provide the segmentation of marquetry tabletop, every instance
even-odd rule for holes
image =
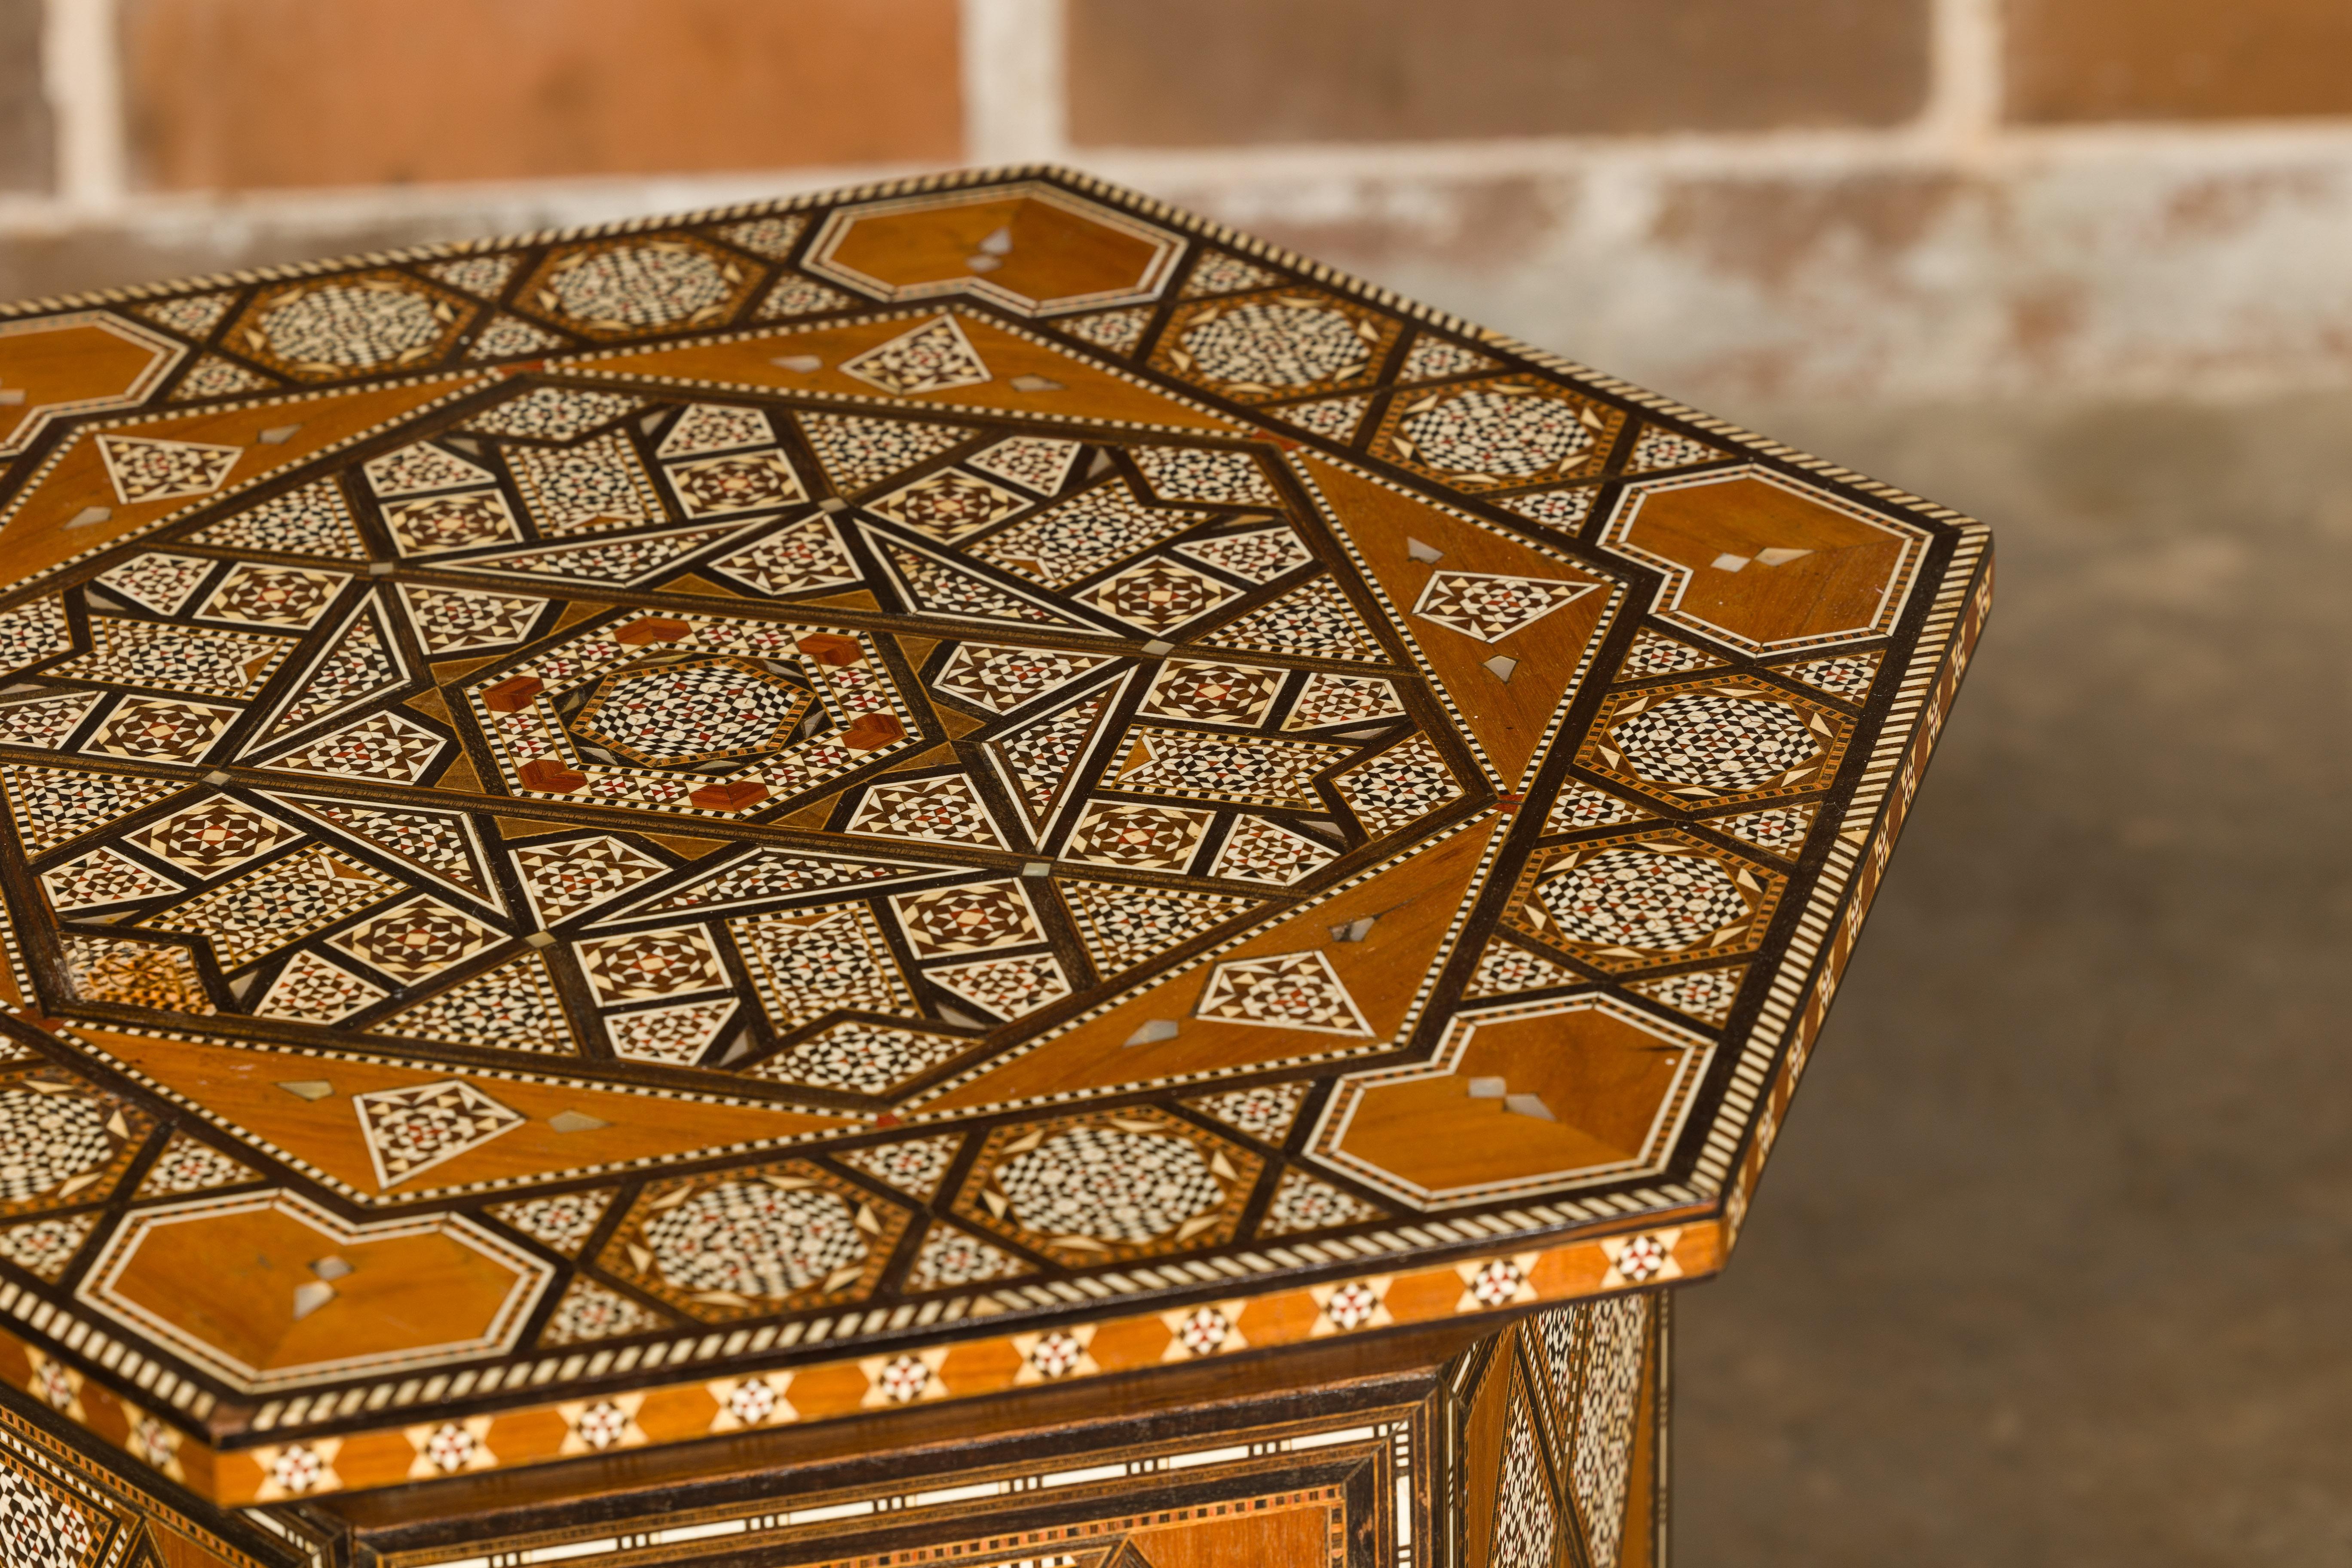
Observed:
[[[0,1069],[0,1373],[102,1446],[218,1504],[259,1504],[1118,1378],[1657,1287],[1721,1268],[1990,601],[1987,535],[1958,515],[1134,195],[1058,171],[1020,171],[41,303],[0,315],[0,883],[8,909]]]

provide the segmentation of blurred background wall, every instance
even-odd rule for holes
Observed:
[[[1676,1531],[1685,1566],[2282,1568],[2352,1563],[2352,881],[2343,807],[2352,747],[2352,0],[0,0],[0,297],[44,294],[407,243],[679,209],[957,163],[1057,159],[1146,188],[1990,519],[1999,531],[2002,580],[1992,626],[1728,1275],[1682,1298]]]
[[[960,163],[1069,160],[1207,209],[1503,326],[1696,396],[1950,396],[2069,388],[2147,393],[2334,383],[2352,369],[2352,298],[2336,262],[2352,233],[2352,5],[2333,0],[0,0],[0,294],[24,296],[420,238],[593,219]]]

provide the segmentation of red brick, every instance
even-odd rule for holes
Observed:
[[[152,189],[250,188],[761,169],[890,161],[953,162],[961,149],[956,0],[127,0],[122,19],[129,115],[140,178]]]
[[[1085,145],[1192,145],[1468,138],[1895,123],[1919,111],[1928,79],[1927,0],[1068,0],[1073,138]]]
[[[1716,275],[1744,279],[1771,296],[1786,297],[1803,276],[1834,256],[1846,276],[1864,278],[1891,289],[1937,227],[1982,195],[1979,188],[1948,173],[1931,171],[1869,171],[1837,177],[1694,177],[1664,183],[1648,237],[1677,254],[1699,259]]]
[[[42,0],[0,0],[0,189],[32,191],[47,189],[52,182],[51,124],[41,72],[44,7]]]
[[[2330,116],[2352,112],[2352,6],[2340,0],[2008,0],[2006,108],[2011,120],[2042,122]]]

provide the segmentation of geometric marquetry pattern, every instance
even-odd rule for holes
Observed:
[[[290,1568],[295,1555],[255,1526],[207,1508],[198,1519],[183,1510],[194,1501],[168,1485],[158,1486],[154,1470],[181,1480],[176,1436],[143,1412],[130,1411],[130,1443],[143,1463],[127,1469],[86,1435],[60,1436],[54,1418],[71,1415],[82,1406],[82,1380],[67,1367],[44,1358],[18,1356],[5,1369],[11,1387],[0,1398],[0,1560],[13,1568],[149,1568],[159,1563],[203,1564],[205,1568]]]
[[[1228,1233],[1260,1167],[1256,1157],[1169,1116],[1115,1114],[1066,1119],[999,1131],[982,1146],[957,1207],[966,1217],[1006,1237],[1058,1258],[1133,1258],[1168,1254],[1202,1235]]]
[[[1463,1483],[1471,1537],[1486,1542],[1480,1561],[1498,1564],[1547,1564],[1569,1560],[1615,1568],[1638,1521],[1651,1517],[1646,1500],[1634,1498],[1637,1428],[1645,1422],[1644,1403],[1659,1394],[1653,1382],[1664,1330],[1652,1299],[1641,1293],[1538,1312],[1463,1355],[1448,1383],[1455,1392],[1448,1404],[1459,1437]],[[1507,1288],[1517,1264],[1499,1258],[1470,1277],[1474,1293],[1494,1278]]]
[[[1568,1492],[1594,1563],[1613,1563],[1622,1541],[1632,1451],[1651,1327],[1652,1302],[1637,1293],[1546,1313],[1534,1320],[1532,1338],[1540,1341],[1546,1391],[1549,1394],[1561,1442]]]
[[[1825,706],[1772,688],[1716,680],[1652,687],[1613,697],[1604,707],[1578,760],[1581,764],[1664,802],[1751,801],[1805,792],[1843,757],[1847,731],[1846,721]]]
[[[1540,1462],[1527,1408],[1521,1404],[1511,1410],[1495,1507],[1494,1548],[1490,1561],[1498,1568],[1537,1568],[1553,1560],[1557,1521],[1553,1504],[1539,1474]]]
[[[602,1475],[604,1506],[583,1522],[577,1498],[558,1491],[490,1515],[445,1512],[429,1522],[475,1556],[530,1563],[557,1552],[617,1562],[650,1561],[638,1543],[683,1528],[766,1553],[788,1542],[809,1563],[853,1560],[873,1512],[887,1511],[908,1554],[919,1560],[973,1560],[988,1538],[954,1500],[973,1483],[1019,1489],[1032,1525],[1078,1561],[1189,1561],[1244,1540],[1255,1561],[1342,1564],[1351,1545],[1381,1561],[1410,1559],[1412,1540],[1492,1536],[1486,1491],[1499,1461],[1515,1489],[1508,1508],[1549,1520],[1558,1562],[1624,1563],[1655,1543],[1656,1512],[1636,1490],[1662,1479],[1637,1459],[1630,1467],[1615,1553],[1583,1530],[1564,1480],[1574,1428],[1545,1377],[1543,1343],[1531,1327],[1518,1350],[1479,1346],[1443,1366],[1387,1383],[1378,1400],[1341,1394],[1304,1419],[1266,1425],[1293,1389],[1245,1387],[1151,1421],[1122,1415],[1096,1427],[1088,1469],[1075,1472],[1049,1451],[955,1455],[905,1480],[891,1436],[858,1457],[881,1480],[819,1467],[786,1509],[740,1490],[703,1496],[688,1508],[656,1479]],[[736,1435],[795,1422],[809,1389],[788,1373],[715,1377],[700,1397],[719,1408],[714,1429]],[[414,1479],[456,1476],[496,1464],[490,1420],[438,1411],[413,1426]],[[269,1507],[247,1516],[309,1546],[388,1552],[413,1524],[349,1523],[336,1499],[299,1508]],[[644,1442],[645,1403],[629,1396],[569,1401],[547,1420],[578,1452],[623,1452]],[[573,1289],[548,1321],[547,1344],[593,1351],[605,1324],[644,1317],[650,1310],[603,1286]],[[1024,1338],[1024,1385],[1066,1380],[1089,1365],[1093,1335],[1050,1332]],[[1214,1305],[1181,1315],[1183,1361],[1242,1347],[1234,1320]],[[271,1468],[291,1480],[316,1481],[352,1461],[347,1445],[271,1445]],[[915,1357],[877,1358],[873,1387],[929,1398],[940,1370]],[[209,1510],[194,1521],[151,1500],[147,1506],[173,1530],[236,1533],[234,1522]],[[1503,1426],[1458,1420],[1499,1388],[1515,1394]],[[1139,1512],[1135,1499],[1151,1476],[1183,1478],[1183,1491]],[[52,1443],[37,1449],[6,1447],[7,1462],[34,1464],[66,1454]],[[1382,1507],[1389,1483],[1410,1489],[1410,1511]],[[1663,1440],[1662,1410],[1642,1411],[1643,1435]],[[1637,1375],[1664,1353],[1662,1344],[1638,1344]],[[89,1472],[99,1494],[118,1490],[121,1479]],[[8,1391],[0,1401],[29,1411],[29,1398]],[[1104,1488],[1104,1467],[1127,1472]],[[302,1500],[290,1487],[275,1502]]]
[[[1304,1421],[1277,1423],[1271,1391],[1234,1405],[1196,1405],[1177,1424],[1118,1417],[1095,1436],[1094,1464],[1076,1471],[1042,1452],[947,1454],[919,1480],[907,1473],[891,1438],[856,1457],[880,1472],[875,1481],[821,1471],[787,1508],[736,1492],[686,1507],[660,1484],[625,1480],[591,1520],[574,1497],[541,1497],[495,1518],[435,1518],[427,1527],[464,1538],[453,1550],[500,1563],[551,1561],[548,1553],[630,1565],[664,1560],[638,1544],[687,1530],[726,1540],[763,1560],[783,1550],[810,1563],[846,1563],[866,1557],[873,1515],[888,1513],[905,1562],[982,1562],[1003,1527],[956,1506],[971,1487],[1016,1489],[1038,1536],[1051,1535],[1052,1553],[999,1561],[1116,1564],[1232,1560],[1333,1568],[1350,1561],[1410,1561],[1411,1541],[1428,1536],[1416,1514],[1387,1507],[1387,1482],[1411,1489],[1433,1448],[1429,1402],[1400,1395],[1317,1411]],[[737,1435],[793,1421],[794,1390],[756,1374],[715,1381],[709,1396],[725,1408],[721,1430]],[[482,1420],[434,1425],[418,1479],[479,1468]],[[623,1452],[641,1439],[621,1402],[583,1402],[569,1422],[584,1451],[603,1436]],[[1084,1363],[1087,1348],[1067,1335],[1043,1335],[1024,1362],[1034,1382],[1053,1381],[1056,1366]],[[1102,1485],[1105,1466],[1136,1478],[1178,1474],[1185,1489],[1144,1510],[1136,1500],[1154,1483],[1130,1479]],[[333,1523],[334,1500],[309,1508],[270,1510],[271,1523]],[[921,1398],[929,1369],[918,1358],[894,1382]],[[362,1526],[350,1544],[388,1556],[387,1532]]]
[[[0,1062],[0,1220],[43,1224],[0,1268],[23,1307],[64,1368],[133,1345],[177,1420],[248,1430],[280,1492],[349,1486],[368,1431],[451,1404],[434,1467],[522,1463],[464,1425],[543,1402],[577,1451],[668,1439],[675,1424],[619,1402],[712,1344],[736,1379],[874,1362],[877,1401],[970,1391],[945,1347],[994,1334],[1040,1379],[1095,1376],[1125,1352],[1081,1328],[1296,1289],[1299,1335],[1355,1331],[1435,1309],[1390,1287],[1430,1250],[1492,1256],[1675,1209],[1691,1273],[1795,1071],[1981,616],[1981,531],[1887,490],[1791,460],[1532,353],[1109,188],[1048,175],[993,194],[1088,238],[1038,269],[1025,220],[962,232],[959,186],[814,197],[767,211],[168,290],[95,314],[215,343],[219,365],[135,406],[53,409],[0,501],[0,884],[6,895],[5,1032],[43,1054]],[[406,1247],[486,1336],[457,1370],[364,1371],[304,1350],[278,1405],[250,1406],[207,1366],[296,1363],[271,1337],[229,1353],[141,1319],[138,1269],[211,1254],[257,1258],[228,1319],[298,1341],[370,1311],[383,1259]],[[1607,1183],[1519,1191],[1594,1136],[1643,1150]],[[915,255],[955,234],[948,276],[887,276],[900,223]],[[1484,1019],[1456,1079],[1418,1072],[1470,1008]],[[1737,1061],[1696,1088],[1659,1065],[1704,1046]],[[1422,1211],[1407,1193],[1515,1194]],[[1493,1117],[1416,1142],[1381,1130]],[[273,1233],[328,1213],[348,1236]],[[1555,1016],[1587,1032],[1546,1056]]]

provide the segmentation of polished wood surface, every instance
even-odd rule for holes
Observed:
[[[277,1523],[288,1552],[469,1563],[550,1526],[507,1516],[701,1481],[641,1458],[824,1431],[882,1456],[920,1442],[924,1412],[1045,1427],[1165,1412],[1105,1439],[1158,1475],[1168,1454],[1251,1449],[1226,1406],[1293,1366],[1302,1400],[1337,1343],[1396,1344],[1425,1384],[1339,1468],[1186,1460],[1203,1490],[1055,1492],[1065,1555],[1101,1563],[1412,1560],[1653,1563],[1663,1520],[1662,1287],[1721,1268],[1990,602],[1984,530],[1961,517],[1131,194],[1053,170],[929,181],[593,232],[514,238],[0,311],[0,1375],[100,1441],[115,1462]],[[761,1536],[762,1562],[834,1562],[821,1530],[711,1521]],[[940,1515],[905,1539],[950,1556],[992,1549]]]

